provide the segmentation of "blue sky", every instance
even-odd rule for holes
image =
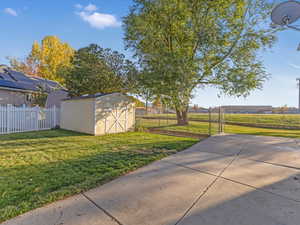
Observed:
[[[130,58],[131,53],[124,50],[123,33],[121,24],[122,17],[126,15],[132,2],[131,0],[96,0],[92,1],[84,0],[53,0],[49,1],[31,0],[4,0],[0,2],[0,25],[1,29],[0,42],[0,63],[7,63],[6,56],[12,56],[22,58],[28,53],[34,40],[40,41],[45,35],[56,35],[68,43],[75,48],[83,47],[91,43],[96,43],[102,46],[114,49],[124,53]],[[270,80],[266,82],[262,91],[254,91],[248,98],[236,98],[224,96],[218,97],[218,91],[213,88],[198,89],[195,93],[195,97],[192,102],[202,106],[231,105],[247,104],[256,105],[266,105],[281,106],[285,104],[292,106],[297,106],[298,96],[296,78],[300,76],[300,52],[295,51],[300,41],[300,32],[290,31],[285,31],[279,34],[279,39],[273,49],[260,53],[268,72],[271,76]]]

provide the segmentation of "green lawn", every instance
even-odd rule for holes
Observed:
[[[298,114],[225,114],[225,119],[227,122],[242,123],[247,123],[261,125],[272,125],[277,126],[275,125],[284,126],[292,126],[299,127],[300,129],[300,115]],[[189,116],[190,119],[208,120],[208,114],[197,113],[197,114],[190,113]],[[152,117],[165,117],[174,118],[177,116],[174,114],[153,114],[147,116]],[[212,116],[217,119],[217,117],[216,113]]]
[[[230,125],[226,125],[225,128],[225,132],[227,133],[242,134],[255,135],[274,136],[283,137],[300,138],[300,130],[273,129],[261,128],[257,128],[242,126]],[[187,126],[176,126],[174,123],[168,126],[166,121],[161,120],[160,122],[161,124],[160,129],[168,130],[173,131],[179,131],[192,133],[203,134],[208,134],[209,130],[209,126],[208,122],[198,122],[190,121],[189,125]],[[140,121],[141,125],[141,126],[150,127],[157,127],[157,120],[149,120],[144,119]],[[212,129],[214,135],[217,131],[217,124],[212,124]]]
[[[71,195],[107,182],[119,176],[137,168],[186,148],[196,143],[198,139],[175,137],[138,132],[111,135],[96,137],[60,130],[52,130],[50,131],[35,132],[5,135],[0,136],[0,222],[11,218],[25,212]]]

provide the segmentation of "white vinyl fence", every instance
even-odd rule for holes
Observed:
[[[0,134],[4,134],[22,132],[30,131],[45,130],[54,128],[59,125],[59,108],[54,107],[45,109],[46,108],[34,107],[26,107],[28,106],[17,107],[10,105],[0,105]]]

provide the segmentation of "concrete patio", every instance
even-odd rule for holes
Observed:
[[[154,163],[97,188],[27,213],[9,221],[4,222],[3,225],[252,225],[256,224],[269,225],[300,225],[300,140],[283,138],[241,135],[223,135],[209,138],[180,153]]]

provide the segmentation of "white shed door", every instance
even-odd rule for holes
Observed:
[[[110,114],[105,120],[105,132],[106,134],[115,133],[126,132],[127,130],[128,111],[127,105],[126,107],[121,108],[115,107],[111,109]]]

